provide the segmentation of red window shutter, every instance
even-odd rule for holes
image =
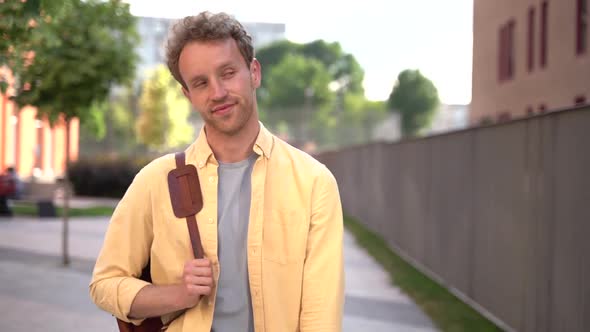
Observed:
[[[527,68],[529,72],[532,72],[534,68],[534,55],[535,43],[534,45],[535,37],[535,7],[530,7],[528,15],[528,31],[527,54]]]
[[[547,63],[547,44],[548,22],[548,1],[543,1],[541,9],[541,31],[540,54],[540,64],[542,68],[546,67]]]
[[[588,27],[587,20],[587,0],[577,0],[576,25],[576,54],[581,55],[586,53],[587,45],[587,38],[588,34],[587,31]]]
[[[515,28],[515,21],[511,20],[508,24],[507,29],[508,36],[507,59],[507,78],[510,79],[514,78],[515,74],[515,49],[514,44],[515,40],[514,36]]]

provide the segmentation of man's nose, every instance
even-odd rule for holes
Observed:
[[[224,99],[227,95],[227,91],[224,85],[221,81],[217,80],[211,81],[211,82],[209,86],[210,90],[209,92],[210,94],[210,98],[213,100],[220,100]]]

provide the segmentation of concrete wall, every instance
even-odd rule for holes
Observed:
[[[390,144],[379,143],[316,156],[331,169],[338,181],[345,212],[355,217],[385,238],[391,246],[425,272],[433,276],[507,329],[536,332],[563,331],[590,331],[590,190],[590,108],[551,113],[495,126],[475,128],[439,136]]]

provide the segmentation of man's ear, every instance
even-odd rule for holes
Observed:
[[[189,100],[189,102],[191,101],[190,97],[190,93],[189,92],[186,88],[182,87],[182,92],[185,97]]]
[[[260,87],[261,83],[261,65],[257,59],[253,57],[253,59],[250,66],[251,78],[253,86],[256,88]]]

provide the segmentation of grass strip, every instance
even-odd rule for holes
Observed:
[[[376,259],[389,274],[393,283],[411,298],[431,319],[438,328],[445,332],[473,332],[502,331],[500,328],[455,296],[445,288],[419,271],[392,251],[382,237],[371,231],[354,219],[349,217],[344,217],[344,225],[356,239],[357,243],[362,247],[366,249],[369,254]]]
[[[114,207],[102,206],[95,206],[97,207],[79,208],[69,208],[68,211],[69,211],[68,215],[71,217],[79,217],[102,216],[111,216],[114,211]],[[27,216],[34,217],[38,216],[38,211],[37,206],[30,204],[15,204],[12,208],[14,216]],[[63,214],[63,208],[59,207],[56,207],[57,216],[61,217]]]

